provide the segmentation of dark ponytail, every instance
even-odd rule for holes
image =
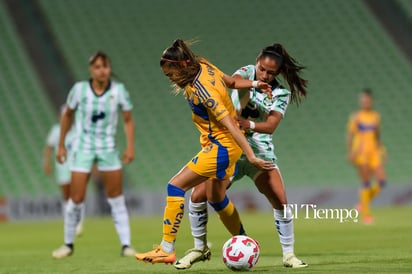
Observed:
[[[280,44],[276,43],[272,45],[264,48],[258,55],[257,60],[259,60],[262,58],[267,57],[271,58],[275,60],[279,67],[279,72],[282,76],[288,83],[291,93],[291,102],[300,103],[302,97],[305,97],[307,94],[307,80],[303,79],[300,75],[300,71],[306,67],[300,65],[294,58],[290,56],[283,46]]]
[[[160,66],[163,68],[172,68],[176,69],[180,72],[178,76],[173,77],[172,81],[179,89],[185,88],[189,84],[193,82],[200,69],[200,57],[194,54],[188,46],[194,42],[189,42],[185,43],[182,39],[176,39],[171,46],[170,46],[164,51],[160,60]]]

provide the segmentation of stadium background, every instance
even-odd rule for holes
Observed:
[[[163,50],[177,37],[200,40],[191,49],[207,58],[229,74],[242,65],[253,63],[261,48],[275,42],[282,43],[290,53],[307,68],[303,76],[310,81],[308,98],[298,107],[291,105],[275,136],[276,151],[288,191],[299,201],[313,201],[300,195],[310,192],[315,202],[338,200],[349,206],[356,198],[357,176],[353,168],[346,162],[345,133],[348,116],[357,108],[358,93],[365,87],[371,88],[375,95],[375,106],[382,116],[382,138],[389,154],[387,169],[389,185],[385,195],[392,195],[381,203],[411,203],[412,198],[410,162],[412,129],[410,125],[412,94],[411,90],[412,83],[411,48],[412,2],[407,0],[380,1],[338,0],[334,1],[276,0],[247,1],[243,0],[178,1],[86,0],[58,1],[47,0],[23,1],[1,0],[0,5],[0,191],[1,202],[0,213],[4,218],[19,219],[41,214],[47,217],[59,212],[47,212],[59,199],[59,191],[53,179],[45,176],[42,169],[42,156],[46,136],[52,124],[58,121],[58,107],[63,103],[72,84],[76,81],[88,78],[88,57],[97,50],[102,50],[109,54],[118,79],[126,84],[134,104],[133,114],[136,131],[136,160],[125,168],[125,190],[139,208],[147,206],[147,201],[138,199],[149,192],[151,199],[164,197],[164,189],[168,179],[188,161],[199,149],[197,132],[190,120],[190,111],[183,97],[173,95],[169,82],[159,69],[159,58]],[[234,200],[244,200],[254,187],[246,178],[232,190],[241,194]],[[121,122],[118,129],[120,150],[125,146]],[[331,192],[345,194],[340,199]],[[91,189],[87,195],[94,196]]]

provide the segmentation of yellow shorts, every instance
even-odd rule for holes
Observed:
[[[224,145],[215,139],[213,139],[206,145],[203,148],[199,153],[188,162],[186,166],[191,169],[195,173],[205,177],[211,178],[222,179],[227,179],[234,175],[236,170],[236,162],[240,157],[242,153],[241,148],[237,144],[233,143],[228,144]]]
[[[356,156],[355,160],[355,164],[359,166],[363,166],[365,165],[373,169],[374,169],[382,165],[382,154],[380,150],[378,149],[369,149],[371,150],[366,150],[362,151]]]

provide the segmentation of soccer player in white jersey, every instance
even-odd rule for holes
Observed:
[[[63,258],[71,255],[74,249],[75,229],[80,217],[86,192],[87,183],[90,176],[93,164],[97,166],[103,181],[110,206],[114,224],[122,246],[121,256],[134,256],[135,252],[131,245],[129,218],[122,190],[122,166],[115,143],[116,128],[118,120],[118,111],[122,111],[127,142],[126,148],[122,158],[124,164],[130,163],[134,158],[134,127],[132,117],[132,104],[128,93],[123,84],[111,79],[111,66],[109,57],[104,52],[98,51],[89,59],[89,71],[92,78],[88,81],[82,81],[75,84],[68,95],[67,108],[61,119],[61,132],[58,147],[57,159],[61,164],[67,160],[67,152],[64,145],[66,135],[74,120],[76,136],[72,147],[71,164],[71,193],[67,204],[64,229],[64,244],[52,253],[53,258]]]
[[[63,198],[62,205],[63,217],[65,210],[70,193],[70,184],[71,174],[70,170],[69,161],[62,163],[57,162],[56,157],[53,157],[54,161],[54,171],[51,163],[51,159],[53,154],[57,154],[57,151],[60,133],[60,122],[53,125],[48,134],[46,144],[44,151],[44,156],[43,163],[44,171],[46,175],[50,175],[54,172],[55,179],[61,190]],[[74,137],[74,128],[72,127],[68,132],[66,136],[64,144],[68,155],[70,156],[71,149]],[[83,223],[85,211],[83,207],[78,225],[76,227],[76,235],[81,235],[83,230]],[[65,104],[61,106],[60,110],[61,116],[66,109],[66,105]]]
[[[256,88],[245,90],[232,90],[231,97],[239,116],[239,123],[245,134],[255,154],[262,159],[271,161],[276,165],[275,169],[268,171],[258,170],[248,163],[243,156],[238,161],[238,172],[233,179],[232,183],[246,175],[253,180],[259,191],[264,194],[273,207],[275,224],[278,233],[283,255],[283,263],[284,267],[299,268],[308,266],[294,255],[294,234],[292,214],[291,210],[287,205],[287,200],[285,188],[275,156],[272,135],[284,116],[289,101],[299,103],[301,98],[306,95],[306,89],[307,81],[300,77],[300,72],[304,67],[300,66],[287,52],[282,45],[276,43],[263,49],[259,54],[254,65],[246,65],[235,72],[233,77],[266,82],[272,86],[272,93],[266,93]],[[186,255],[173,265],[178,269],[188,269],[196,262],[208,260],[211,255],[206,241],[207,207],[207,195],[203,184],[197,186],[192,193],[189,205],[189,215],[195,247],[186,252]],[[276,78],[280,74],[288,84],[290,91],[283,87]]]

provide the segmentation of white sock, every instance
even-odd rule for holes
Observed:
[[[73,244],[74,242],[76,231],[76,227],[80,220],[82,208],[84,207],[84,203],[76,204],[70,199],[69,199],[67,203],[66,208],[64,220],[64,240],[65,244]]]
[[[128,213],[125,202],[125,199],[123,195],[121,195],[115,198],[109,198],[107,199],[111,207],[112,218],[122,246],[126,245],[130,247],[131,241],[129,219]]]
[[[66,213],[66,209],[68,201],[63,200],[61,201],[62,211],[62,215],[64,219]]]
[[[294,235],[293,216],[290,207],[288,207],[284,210],[280,210],[274,209],[274,213],[275,223],[278,233],[281,246],[282,247],[283,255],[294,252]]]
[[[208,217],[207,202],[195,203],[189,200],[189,216],[191,227],[192,234],[194,238],[194,245],[196,249],[203,250],[207,245],[207,227]]]
[[[81,209],[80,219],[78,225],[78,226],[82,226],[83,224],[84,219],[85,215],[85,207],[84,205]]]
[[[175,248],[174,247],[174,242],[169,242],[162,240],[160,246],[161,244],[161,246],[163,250],[164,251],[168,253],[172,253],[173,252]]]

